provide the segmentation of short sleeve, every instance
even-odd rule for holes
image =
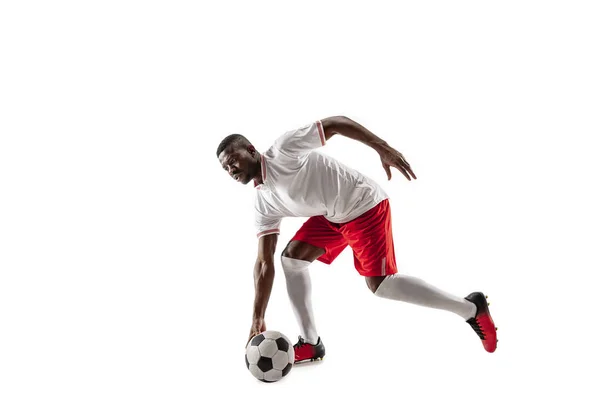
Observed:
[[[274,146],[281,152],[290,156],[302,156],[317,148],[324,146],[326,142],[324,131],[321,121],[317,121],[295,130],[289,131],[284,134],[275,141]]]
[[[255,226],[257,238],[267,235],[272,234],[279,234],[282,217],[275,214],[269,210],[263,202],[257,199],[255,210]]]

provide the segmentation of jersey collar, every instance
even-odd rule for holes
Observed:
[[[266,160],[265,162],[264,156],[260,153],[261,169],[262,179],[263,183],[259,184],[256,180],[255,178],[254,182],[254,186],[255,188],[260,189],[261,186],[266,183],[267,171]]]

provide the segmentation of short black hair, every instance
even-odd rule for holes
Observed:
[[[250,143],[246,137],[240,134],[231,134],[224,138],[219,145],[217,149],[217,158],[221,152],[231,145],[239,146],[240,145],[249,145]]]

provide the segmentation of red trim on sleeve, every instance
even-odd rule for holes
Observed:
[[[322,146],[325,146],[326,142],[326,140],[324,132],[321,121],[317,121],[316,123],[317,125],[318,131],[321,141]]]
[[[280,233],[280,229],[276,228],[275,229],[271,229],[264,231],[261,232],[257,234],[257,238],[259,238],[266,235],[271,234],[278,234]]]

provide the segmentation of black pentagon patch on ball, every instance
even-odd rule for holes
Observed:
[[[272,383],[275,381],[271,381],[263,379],[258,379],[261,381],[267,383]]]
[[[259,334],[252,339],[251,344],[253,346],[258,346],[261,342],[265,340],[265,336],[263,334]]]
[[[293,364],[292,363],[288,363],[288,364],[282,371],[282,377],[287,375],[291,369]]]
[[[248,369],[249,367],[249,362],[246,354],[245,357],[245,362]]]
[[[273,367],[272,361],[271,358],[261,356],[258,362],[257,361],[257,365],[261,371],[266,372],[270,371]]]
[[[277,339],[276,340],[277,346],[279,350],[287,352],[289,348],[289,344],[287,340],[285,338],[281,337]]]

